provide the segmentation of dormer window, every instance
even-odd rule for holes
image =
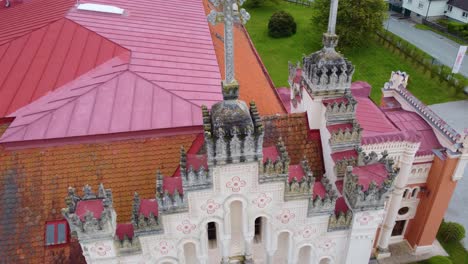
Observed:
[[[48,246],[58,245],[65,244],[68,242],[68,225],[66,221],[67,220],[60,220],[56,221],[52,221],[46,222],[45,241],[45,245]]]

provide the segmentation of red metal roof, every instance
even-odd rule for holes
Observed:
[[[363,186],[363,191],[366,191],[368,188],[370,183],[373,181],[379,186],[381,186],[383,182],[387,179],[388,173],[386,169],[384,164],[380,163],[376,163],[376,164],[354,167],[352,173],[358,176],[358,178],[359,184]]]
[[[431,127],[423,118],[416,113],[407,111],[401,109],[399,110],[389,111],[385,112],[387,116],[401,131],[408,132],[412,132],[419,136],[419,140],[421,144],[417,153],[417,155],[427,155],[432,153],[432,149],[441,148],[441,144],[440,144]]]
[[[150,130],[177,127],[187,127],[201,125],[202,121],[201,109],[196,105],[168,91],[128,70],[128,57],[124,55],[113,59],[94,70],[90,73],[66,85],[55,92],[45,96],[14,113],[16,118],[0,139],[1,143],[29,140],[36,140],[115,133],[133,131]]]
[[[88,200],[80,201],[77,203],[76,210],[76,215],[78,215],[81,221],[85,221],[84,220],[85,217],[88,212],[91,212],[96,219],[100,219],[103,211],[104,209],[103,200],[101,199],[96,199],[92,200]]]
[[[63,18],[0,46],[0,63],[1,67],[0,76],[0,117],[6,116],[44,95],[73,80],[113,57],[128,52],[124,49],[68,19]]]
[[[99,34],[132,51],[130,63],[130,69],[161,87],[199,106],[204,104],[209,106],[222,99],[220,86],[221,76],[210,32],[201,0],[176,0],[172,1],[156,0],[134,0],[130,2],[121,0],[93,0],[92,3],[111,5],[125,9],[125,15],[110,14],[72,9],[67,17]],[[85,3],[90,1],[82,1],[79,3]]]
[[[12,0],[10,8],[4,8],[4,1],[0,2],[0,46],[14,39],[27,34],[35,30],[43,27],[59,19],[63,18],[67,11],[72,7],[76,0],[25,0],[21,1],[17,0]]]

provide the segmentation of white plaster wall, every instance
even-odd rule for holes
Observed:
[[[354,263],[361,263],[364,258],[368,259],[376,229],[378,225],[374,222],[379,216],[371,212],[364,214],[367,218],[362,219],[362,213],[358,213],[353,226],[357,228],[357,232],[353,232],[353,242],[357,233],[360,240],[352,247],[353,254],[349,255],[348,250],[350,246],[349,241],[351,232],[349,230],[332,232],[327,232],[329,215],[307,217],[308,200],[302,200],[284,201],[284,183],[274,183],[258,184],[258,164],[254,162],[241,164],[219,166],[212,169],[214,188],[210,190],[188,193],[189,212],[161,216],[164,227],[164,233],[157,235],[149,235],[137,237],[140,241],[142,250],[141,254],[129,256],[117,256],[113,248],[107,252],[108,256],[115,258],[101,261],[102,257],[95,254],[91,256],[91,263],[184,263],[184,244],[188,242],[193,243],[196,249],[197,259],[200,263],[211,263],[212,256],[208,255],[206,231],[206,223],[213,221],[218,224],[219,256],[221,256],[223,244],[228,243],[238,243],[230,240],[229,206],[232,201],[240,201],[243,205],[243,234],[245,238],[253,238],[255,217],[262,216],[267,219],[267,232],[264,243],[266,248],[265,252],[273,252],[276,248],[278,236],[281,232],[289,232],[291,236],[291,249],[289,253],[288,263],[297,263],[299,251],[303,246],[310,246],[312,254],[312,263],[317,263],[324,258],[330,258],[334,264],[347,262]]]
[[[403,0],[403,7],[412,11],[424,17],[426,17],[426,15],[431,16],[443,16],[446,9],[446,1],[432,1],[430,4],[430,10],[429,7],[429,0]],[[421,4],[422,6],[419,5]],[[428,11],[429,8],[429,13]]]
[[[465,12],[465,11],[461,9],[454,6],[452,7],[452,11],[447,11],[445,15],[451,18],[459,21],[464,23],[468,23],[468,17],[463,17],[463,12]],[[467,10],[466,12],[468,12]]]

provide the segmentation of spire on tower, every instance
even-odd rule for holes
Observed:
[[[225,72],[225,79],[223,82],[223,87],[222,92],[224,100],[234,100],[238,98],[238,93],[239,85],[235,79],[234,64],[234,49],[233,26],[234,21],[245,24],[250,18],[250,14],[244,9],[239,9],[239,5],[240,7],[246,0],[209,0],[216,7],[222,5],[222,11],[211,10],[210,14],[206,17],[211,24],[224,23],[224,30]]]
[[[326,49],[334,49],[336,46],[338,42],[338,37],[335,32],[336,28],[337,15],[338,11],[338,0],[330,0],[330,11],[329,16],[328,27],[327,32],[323,34],[323,44]]]

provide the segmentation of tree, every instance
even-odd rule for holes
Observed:
[[[457,242],[459,241],[465,237],[465,230],[463,226],[457,223],[453,222],[442,222],[442,223],[439,228],[438,234],[438,238],[443,241],[446,242]]]
[[[387,15],[387,6],[383,0],[340,0],[338,10],[336,30],[336,34],[339,35],[339,46],[346,48],[360,46],[365,46],[376,31],[383,29],[383,22]],[[330,0],[315,0],[312,6],[314,10],[314,14],[312,18],[313,27],[318,27],[324,32],[326,31],[328,23],[330,6]]]
[[[263,6],[268,3],[277,4],[279,0],[247,0],[246,2],[246,6],[252,8],[257,8]]]
[[[284,11],[278,11],[273,14],[270,19],[268,25],[268,32],[271,37],[276,38],[287,37],[292,35],[296,33],[296,23],[293,18],[292,15]]]

